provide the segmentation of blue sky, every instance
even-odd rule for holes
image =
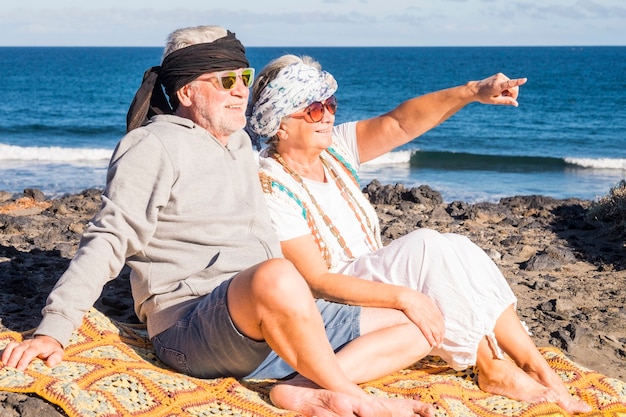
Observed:
[[[207,24],[217,24],[233,30],[246,46],[464,46],[607,45],[626,45],[626,2],[622,0],[326,0],[319,1],[269,0],[181,0],[177,2],[157,0],[108,0],[101,2],[66,0],[20,0],[0,8],[0,46],[162,46],[168,33],[179,27]]]

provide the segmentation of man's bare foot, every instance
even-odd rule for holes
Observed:
[[[364,392],[362,398],[323,389],[305,380],[295,379],[274,385],[270,393],[270,397],[274,405],[281,408],[299,412],[310,417],[340,417],[357,415],[361,417],[412,417],[416,416],[431,417],[435,414],[432,405],[415,400],[392,398],[382,398],[369,395]]]
[[[556,374],[552,378],[544,378],[545,382],[549,379],[549,384],[541,382],[536,374],[527,373],[509,360],[495,359],[490,363],[489,370],[479,369],[478,378],[478,385],[483,391],[517,400],[531,403],[544,402],[553,402],[569,413],[581,413],[591,411],[591,407],[582,401],[576,399],[571,396]],[[555,377],[561,382],[556,383]]]

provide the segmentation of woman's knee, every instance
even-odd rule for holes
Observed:
[[[410,251],[411,262],[419,262],[420,264],[426,259],[433,259],[433,257],[446,257],[450,253],[451,245],[450,241],[442,234],[436,230],[428,229],[418,229],[405,236],[406,240],[402,243],[406,250]]]
[[[433,229],[421,228],[411,232],[405,236],[407,240],[410,240],[411,246],[418,245],[422,245],[426,244],[430,242],[434,242],[439,241],[443,239],[443,235],[439,232]]]

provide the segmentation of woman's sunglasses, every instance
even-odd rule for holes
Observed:
[[[239,71],[230,70],[218,72],[210,78],[215,78],[219,81],[218,84],[223,90],[231,90],[235,87],[238,77],[240,77],[245,87],[250,87],[254,80],[254,76],[255,72],[254,68],[245,68]]]
[[[313,123],[319,122],[323,119],[326,109],[331,114],[335,115],[337,108],[337,98],[333,95],[327,99],[323,102],[314,102],[309,105],[301,112],[296,113],[291,115],[292,116],[304,115],[304,119],[308,122]]]

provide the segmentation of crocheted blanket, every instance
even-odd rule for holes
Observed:
[[[185,376],[170,370],[155,357],[144,326],[113,322],[93,308],[72,338],[63,362],[54,368],[49,368],[40,360],[35,360],[24,373],[8,367],[0,368],[0,390],[36,394],[61,407],[69,417],[98,416],[168,417],[179,416],[283,416],[296,417],[300,414],[272,407],[267,394],[273,381],[238,381],[232,378],[204,380]],[[417,396],[423,401],[436,404],[437,416],[567,416],[557,405],[545,403],[530,404],[484,393],[477,387],[472,369],[457,373],[436,357],[428,357],[409,368],[361,386],[373,396]],[[594,410],[588,416],[626,416],[626,383],[584,368],[571,361],[559,350],[545,347],[541,352],[565,382],[571,392],[591,404]],[[11,341],[20,341],[33,331],[24,333],[10,332],[0,333],[0,350]]]

